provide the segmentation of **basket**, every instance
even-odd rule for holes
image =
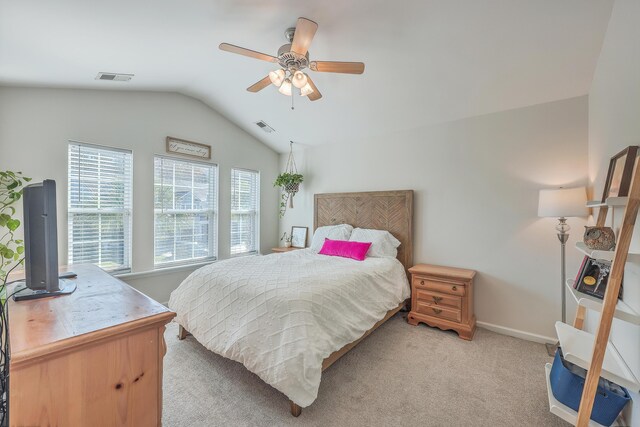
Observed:
[[[284,186],[284,189],[286,193],[290,194],[294,194],[298,192],[299,190],[299,183],[292,183]]]
[[[578,411],[586,377],[586,370],[563,359],[561,347],[557,349],[550,375],[550,382],[553,395],[559,401],[573,410]],[[624,388],[603,378],[600,378],[591,415],[592,420],[604,426],[611,426],[625,406],[631,399],[628,391]]]

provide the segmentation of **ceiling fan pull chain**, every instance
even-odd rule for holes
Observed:
[[[294,110],[294,102],[295,94],[292,86],[292,90],[291,99],[292,101],[291,110]]]

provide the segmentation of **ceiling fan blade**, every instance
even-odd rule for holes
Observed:
[[[310,101],[315,101],[323,97],[322,96],[322,95],[310,77],[307,76],[307,80],[308,84],[312,87],[313,91],[311,94],[307,95]]]
[[[291,48],[291,50],[301,55],[306,55],[309,47],[318,28],[318,24],[306,18],[300,17],[297,22]]]
[[[361,62],[345,62],[323,61],[312,61],[309,65],[310,69],[314,71],[321,72],[343,73],[352,74],[361,74],[364,72],[365,64]]]
[[[271,81],[268,75],[266,77],[262,79],[256,83],[251,86],[247,88],[247,91],[252,92],[257,92],[263,89],[271,84]]]
[[[278,62],[276,57],[259,52],[226,43],[222,43],[219,45],[219,49],[229,52],[242,55],[253,58],[265,61],[272,62]]]

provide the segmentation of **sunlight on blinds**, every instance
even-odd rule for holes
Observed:
[[[130,151],[108,148],[73,142],[70,142],[68,156],[68,264],[93,263],[110,272],[123,272],[130,271],[131,265],[132,163],[132,155]]]
[[[213,164],[172,158],[157,155],[154,160],[154,209],[155,213],[154,230],[154,261],[156,266],[177,263],[199,262],[216,259],[217,225],[217,166]]]
[[[232,169],[231,190],[231,255],[257,253],[259,249],[259,172],[240,169]]]

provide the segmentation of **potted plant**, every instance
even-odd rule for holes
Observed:
[[[300,183],[302,183],[304,179],[303,174],[291,172],[284,172],[278,175],[273,186],[282,188],[282,199],[280,205],[281,209],[280,212],[280,216],[283,217],[287,208],[287,202],[289,202],[288,206],[293,209],[293,197],[299,190]]]
[[[284,241],[284,247],[289,248],[291,245],[292,237],[290,234],[289,236],[287,232],[284,232],[283,236],[281,237],[280,241]]]
[[[19,265],[23,264],[24,243],[22,239],[15,239],[15,233],[21,224],[20,220],[15,217],[16,209],[13,205],[22,197],[22,188],[26,182],[30,182],[31,178],[24,177],[21,172],[4,171],[0,171],[0,273],[1,289],[3,297],[5,291],[5,287],[9,273]],[[4,297],[1,299],[4,303]]]
[[[22,198],[22,187],[32,179],[23,176],[21,172],[0,171],[0,293],[0,383],[6,385],[8,380],[7,357],[9,353],[7,323],[7,292],[6,287],[9,274],[24,261],[24,243],[22,239],[15,239],[15,233],[22,224],[16,216],[16,210],[13,205]],[[5,393],[0,398],[0,403],[3,425],[7,411],[7,405],[8,401]]]

